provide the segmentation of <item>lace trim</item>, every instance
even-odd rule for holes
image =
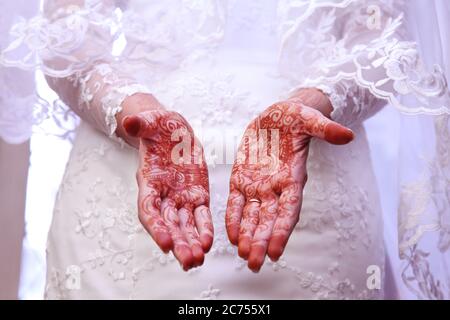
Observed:
[[[316,86],[315,87],[323,92],[329,99],[332,105],[333,109],[330,116],[332,120],[336,121],[346,126],[351,127],[360,123],[374,114],[383,106],[383,103],[364,88],[357,86],[355,86],[353,81],[345,80],[337,83],[323,83]],[[366,106],[371,106],[371,108],[364,107]]]
[[[0,64],[10,67],[16,67],[27,70],[41,69],[46,75],[63,78],[86,69],[96,60],[106,60],[112,55],[109,49],[119,34],[113,30],[118,30],[118,21],[112,10],[101,1],[86,1],[84,8],[72,5],[56,10],[50,18],[42,13],[28,20],[22,18],[18,23],[14,24],[10,31],[10,35],[14,39],[0,54]],[[95,42],[95,46],[90,45]]]
[[[137,93],[150,93],[150,90],[146,87],[142,85],[138,84],[133,84],[122,87],[116,87],[108,94],[102,99],[102,103],[103,109],[105,113],[105,120],[106,124],[109,128],[109,135],[113,136],[117,128],[116,114],[122,111],[122,104],[125,99],[130,96]]]
[[[340,11],[336,11],[336,5],[330,5],[330,9],[318,11],[314,14],[310,12],[310,18],[304,26],[291,17],[289,21],[292,27],[283,32],[283,43],[280,55],[280,66],[283,74],[302,87],[319,86],[324,83],[337,83],[347,80],[351,80],[370,91],[375,97],[385,100],[405,114],[419,114],[424,113],[438,115],[446,113],[450,115],[450,94],[443,71],[438,65],[434,66],[432,72],[428,71],[419,56],[416,43],[398,40],[397,36],[403,31],[403,16],[400,12],[396,18],[385,18],[380,27],[380,31],[372,30],[364,24],[370,18],[364,10],[368,4],[353,4]],[[344,17],[353,22],[342,34],[336,34],[334,30],[339,30],[337,17]],[[305,39],[315,39],[307,49],[299,48],[298,43],[308,43]],[[405,106],[397,96],[409,97],[412,102]],[[368,35],[358,42],[354,41],[357,33]],[[304,17],[300,16],[298,21],[304,21]]]
[[[96,66],[85,75],[80,77],[75,77],[71,80],[80,84],[80,88],[79,105],[89,109],[92,108],[91,103],[95,100],[96,96],[100,96],[100,111],[102,119],[97,119],[102,130],[110,136],[113,136],[117,128],[116,114],[122,111],[122,103],[127,97],[139,92],[144,93],[150,93],[150,91],[146,86],[136,83],[130,77],[120,74],[116,65],[115,67],[104,63]]]

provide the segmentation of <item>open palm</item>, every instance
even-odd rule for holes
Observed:
[[[353,139],[352,131],[330,120],[317,110],[294,101],[286,101],[272,105],[249,124],[239,147],[237,158],[233,167],[230,182],[230,193],[227,206],[226,219],[227,232],[231,243],[238,246],[239,255],[248,261],[249,268],[257,273],[263,264],[266,254],[274,261],[279,259],[298,220],[302,202],[303,188],[307,180],[306,164],[310,139],[314,136],[335,144],[345,144]]]
[[[163,110],[152,110],[125,118],[122,125],[130,136],[140,138],[139,154],[140,161],[137,178],[139,188],[138,203],[139,217],[141,222],[154,240],[165,253],[172,250],[175,256],[185,270],[201,265],[204,260],[204,254],[209,251],[213,240],[213,227],[209,205],[209,187],[207,166],[204,159],[203,150],[194,135],[192,129],[184,118],[179,113]]]

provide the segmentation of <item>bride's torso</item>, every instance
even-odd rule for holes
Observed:
[[[137,19],[135,34],[145,25],[157,20],[147,18],[157,16],[162,25],[155,26],[149,46],[135,49],[130,42],[124,50],[134,50],[136,58],[149,53],[145,60],[155,62],[146,66],[138,65],[134,73],[167,108],[180,112],[187,119],[202,142],[209,167],[212,214],[214,218],[215,242],[202,267],[184,274],[172,255],[163,255],[138,223],[136,208],[137,192],[134,177],[137,161],[136,151],[128,147],[123,147],[84,124],[80,126],[55,207],[55,215],[49,237],[49,278],[47,292],[48,297],[97,297],[101,291],[104,297],[159,298],[343,298],[360,298],[378,296],[380,292],[366,287],[367,269],[371,264],[383,269],[383,254],[381,232],[381,217],[374,177],[370,165],[369,151],[363,127],[359,125],[353,128],[357,139],[347,146],[332,146],[320,141],[312,141],[308,164],[309,180],[305,189],[301,217],[282,258],[276,263],[268,261],[259,274],[250,272],[226,237],[224,222],[229,179],[237,145],[246,126],[258,113],[287,95],[290,83],[277,73],[276,1],[235,1],[225,7],[214,1],[205,6],[192,1],[173,1],[148,5],[143,1],[133,1],[129,19]],[[73,264],[81,270],[83,290],[68,290],[58,276]],[[77,248],[68,253],[62,250],[63,242],[67,246],[77,242]],[[151,48],[159,41],[168,46],[163,51]],[[170,25],[171,15],[178,18],[181,25]],[[192,30],[197,30],[197,39],[186,39]],[[162,14],[158,14],[152,6],[160,7]],[[188,7],[170,7],[170,3]],[[183,17],[191,20],[186,26]],[[192,47],[190,41],[199,43]]]

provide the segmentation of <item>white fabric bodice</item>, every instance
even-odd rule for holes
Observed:
[[[262,33],[259,26],[264,22],[271,31],[270,23],[276,17],[272,2],[265,2],[266,8],[241,6],[230,12],[224,40],[213,49],[193,51],[183,61],[180,67],[157,70],[150,73],[145,69],[137,70],[134,76],[151,91],[167,108],[181,113],[193,127],[202,142],[209,167],[211,202],[215,231],[214,244],[203,266],[186,273],[182,271],[173,256],[162,254],[138,222],[136,208],[137,191],[134,180],[137,161],[136,151],[112,141],[85,124],[80,127],[55,208],[55,214],[49,237],[47,298],[181,298],[196,299],[227,298],[244,299],[267,298],[380,298],[383,294],[382,289],[367,288],[368,266],[378,266],[381,277],[384,269],[384,254],[381,233],[381,214],[364,131],[360,123],[352,126],[358,138],[347,147],[332,146],[319,141],[313,142],[309,159],[309,179],[306,189],[300,222],[289,243],[286,254],[276,263],[268,261],[259,274],[254,274],[246,268],[245,261],[238,258],[236,248],[230,244],[226,235],[224,219],[231,167],[235,157],[235,150],[248,123],[260,112],[286,95],[289,87],[288,80],[279,75],[277,67],[276,33]],[[80,289],[73,290],[66,283],[78,274],[81,280]],[[72,247],[72,243],[78,243],[74,252],[66,252],[62,248]],[[250,27],[239,33],[248,22]],[[349,259],[356,262],[348,265]]]
[[[215,230],[214,244],[203,266],[184,273],[172,255],[163,255],[137,220],[136,201],[137,193],[134,178],[137,162],[136,151],[113,142],[86,124],[81,124],[56,203],[48,244],[48,279],[46,291],[47,298],[127,298],[141,299],[160,298],[210,299],[301,298],[382,298],[382,290],[367,289],[368,266],[380,267],[380,275],[384,275],[384,260],[380,210],[374,177],[370,167],[369,151],[362,126],[354,127],[357,138],[348,148],[340,148],[316,141],[312,144],[308,170],[310,176],[305,192],[300,222],[290,240],[284,255],[277,263],[267,262],[259,274],[254,274],[246,268],[246,262],[237,257],[237,249],[229,243],[225,229],[224,218],[231,166],[224,164],[209,165],[212,210]],[[191,95],[185,91],[180,95],[163,97],[169,103],[175,99],[191,102],[201,109],[209,108],[208,100],[213,98],[224,102],[218,104],[226,109],[228,99],[235,99],[237,107],[245,108],[248,99],[260,99],[265,91],[257,89],[247,95],[247,99],[217,88],[204,90],[202,95]],[[209,113],[211,126],[220,130],[214,135],[208,135],[206,140],[214,141],[228,136],[219,128],[242,130],[240,117],[231,112],[228,117],[223,117],[224,109]],[[259,84],[276,84],[274,80],[260,77]],[[78,276],[81,286],[74,289],[71,283]],[[194,122],[199,118],[187,112],[189,121]],[[228,88],[239,89],[228,82]],[[183,82],[188,78],[184,75],[179,80]],[[201,77],[197,69],[192,74]]]

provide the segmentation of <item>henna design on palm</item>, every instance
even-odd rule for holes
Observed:
[[[263,264],[267,254],[272,261],[277,261],[282,254],[293,230],[299,220],[303,189],[307,179],[306,164],[311,137],[317,137],[333,144],[346,144],[353,139],[352,131],[330,120],[317,110],[293,100],[273,104],[249,124],[242,139],[232,171],[230,182],[230,193],[227,205],[226,220],[227,233],[231,243],[238,247],[239,256],[248,261],[248,268],[257,273]]]
[[[139,188],[138,203],[139,218],[142,224],[162,250],[167,253],[172,250],[175,256],[185,270],[201,265],[204,260],[204,254],[208,252],[211,247],[213,239],[213,227],[211,215],[209,208],[209,188],[208,173],[201,145],[195,137],[192,129],[184,118],[179,113],[162,110],[153,110],[140,113],[138,115],[126,117],[123,121],[123,125],[128,135],[140,138],[139,155],[140,161],[137,173],[137,179]]]

